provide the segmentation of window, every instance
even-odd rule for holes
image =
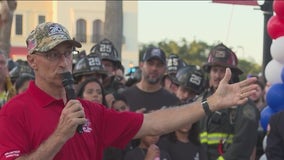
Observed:
[[[85,42],[87,41],[86,34],[86,20],[82,19],[78,19],[76,23],[76,40],[80,41],[81,42]]]
[[[97,19],[98,20],[93,21],[93,30],[92,41],[93,43],[97,43],[102,39],[103,35],[103,22],[101,20]]]
[[[45,16],[41,15],[39,15],[38,18],[38,24],[44,23],[45,21]]]
[[[15,31],[16,35],[22,35],[23,31],[23,15],[17,14],[15,18],[16,23],[15,26],[16,24]]]

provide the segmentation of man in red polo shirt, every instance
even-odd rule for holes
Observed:
[[[29,159],[44,160],[48,159],[75,160],[81,159],[86,160],[100,160],[104,149],[110,146],[122,148],[133,138],[139,138],[146,135],[160,135],[180,128],[186,124],[196,122],[207,113],[234,105],[241,104],[247,101],[247,97],[253,93],[256,86],[251,84],[257,79],[253,78],[231,85],[228,84],[231,73],[229,69],[227,69],[226,75],[215,93],[202,102],[187,104],[183,107],[176,107],[147,114],[128,112],[119,113],[108,109],[104,106],[80,99],[67,101],[66,92],[62,84],[61,72],[72,71],[72,51],[73,47],[81,47],[80,43],[71,39],[68,32],[65,27],[57,23],[46,22],[37,26],[29,35],[26,42],[29,53],[27,57],[27,61],[34,71],[35,75],[35,80],[31,82],[27,91],[15,97],[6,104],[2,109],[0,113],[0,160],[16,159],[18,160]],[[78,125],[83,125],[83,133],[76,132]]]

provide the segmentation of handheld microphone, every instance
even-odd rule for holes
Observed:
[[[73,87],[74,80],[71,73],[69,72],[63,72],[62,74],[61,72],[62,83],[64,87],[65,88],[67,101],[71,100],[72,99],[76,99],[75,91]],[[83,125],[78,125],[77,130],[77,132],[81,134],[82,132],[83,134]]]

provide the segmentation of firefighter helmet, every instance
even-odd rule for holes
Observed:
[[[82,76],[87,75],[93,74],[96,73],[101,74],[106,77],[107,75],[107,71],[103,69],[103,68],[100,57],[97,55],[89,55],[85,57],[84,57],[79,60],[78,61],[75,65],[73,71],[73,75],[75,79],[76,79]]]
[[[9,73],[15,66],[16,68],[17,63],[10,58],[7,60],[7,65]]]
[[[82,58],[86,56],[87,56],[86,51],[84,50],[81,51],[75,50],[72,51],[73,57],[73,62],[72,60],[73,65],[77,65],[75,64]]]
[[[243,71],[237,67],[238,63],[238,59],[234,52],[223,44],[219,44],[212,49],[211,50],[209,54],[207,63],[203,66],[204,70],[208,72],[210,71],[211,66],[220,66],[227,67],[231,68],[232,72],[238,74],[238,75],[243,73]]]
[[[121,65],[121,64],[118,53],[116,49],[111,41],[107,39],[104,39],[92,47],[90,51],[90,55],[95,54],[100,56],[101,60],[108,60],[112,62],[117,66]]]
[[[182,68],[178,70],[178,71],[175,78],[174,77],[173,82],[179,85],[188,89],[189,89],[197,94],[200,94],[203,90],[205,82],[204,72],[203,72],[199,66],[193,65],[189,65],[187,66]]]
[[[9,75],[11,79],[12,82],[15,82],[17,78],[21,76],[22,75],[29,75],[33,77],[34,77],[34,73],[32,69],[26,61],[18,60],[15,66],[16,67],[13,67],[9,73]]]
[[[180,58],[175,54],[172,53],[172,55],[171,53],[167,59],[167,73],[165,74],[169,75],[173,75],[175,76],[178,70],[182,68],[187,66],[187,64]]]

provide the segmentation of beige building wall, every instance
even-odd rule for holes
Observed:
[[[23,35],[19,36],[15,35],[15,18],[12,26],[11,39],[11,46],[20,46],[25,47],[25,40],[27,36],[30,32],[38,23],[38,15],[46,15],[46,21],[50,21],[57,22],[62,24],[69,30],[71,37],[75,37],[76,33],[76,20],[81,18],[86,20],[87,24],[87,42],[82,44],[82,48],[78,50],[85,50],[88,54],[91,48],[95,44],[91,42],[92,30],[92,25],[94,20],[99,19],[104,22],[105,18],[105,1],[40,1],[32,1],[18,1],[18,5],[15,14],[23,14]],[[136,1],[130,1],[126,2],[123,2],[123,12],[124,10],[123,19],[124,19],[123,26],[123,34],[125,37],[125,43],[122,48],[122,62],[126,69],[128,69],[129,64],[138,65],[138,36],[137,5],[138,5]]]
[[[14,14],[14,16],[11,31],[11,43],[12,47],[15,46],[26,46],[25,41],[26,38],[31,31],[38,23],[38,15],[42,15],[46,16],[46,21],[51,21],[52,19],[53,14],[52,9],[52,2],[48,1],[36,2],[38,1],[17,1],[17,8]],[[23,15],[23,35],[16,35],[15,32],[15,15],[16,15],[19,14]]]

